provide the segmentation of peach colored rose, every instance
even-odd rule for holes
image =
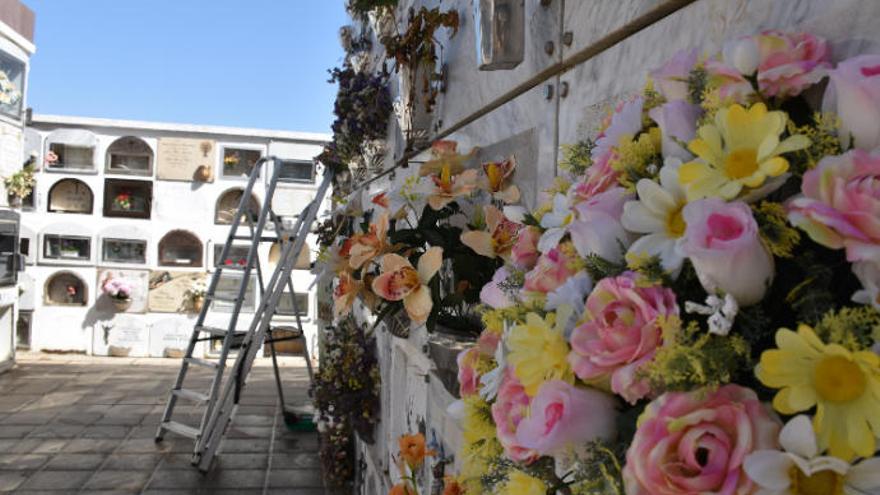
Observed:
[[[700,493],[720,495],[747,495],[755,492],[755,487],[742,468],[746,455],[758,450],[776,448],[780,422],[759,400],[752,390],[736,385],[727,385],[715,390],[698,390],[691,392],[668,392],[649,404],[640,418],[638,428],[626,455],[626,465],[623,472],[627,495],[690,495]]]
[[[872,152],[855,149],[841,155],[824,157],[816,167],[805,174],[802,183],[802,195],[790,200],[788,204],[790,222],[807,232],[814,241],[832,249],[846,248],[847,259],[852,262],[863,261],[880,262],[880,149]]]
[[[537,247],[542,232],[534,226],[527,226],[520,230],[514,244],[511,249],[511,263],[521,270],[528,270],[532,269],[537,261],[539,254]]]
[[[587,298],[583,324],[575,328],[571,336],[572,351],[569,356],[569,361],[578,377],[588,382],[604,383],[615,393],[632,403],[648,395],[650,388],[646,380],[638,377],[639,370],[653,359],[662,342],[661,319],[678,316],[679,312],[674,291],[660,285],[646,286],[639,283],[637,275],[633,272],[627,272],[619,276],[606,278],[599,282]]]
[[[880,146],[880,55],[871,54],[857,56],[839,63],[837,67],[830,72],[830,81],[823,100],[823,110],[837,114],[840,120],[840,139],[846,149],[852,140],[854,147],[869,150]]]

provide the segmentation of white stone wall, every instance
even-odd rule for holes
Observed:
[[[36,116],[29,130],[29,147],[39,152],[34,208],[24,208],[22,219],[22,235],[30,239],[31,251],[24,276],[22,300],[26,302],[24,309],[33,312],[31,348],[35,350],[75,351],[106,356],[114,342],[125,341],[131,356],[162,356],[164,349],[176,339],[189,338],[197,313],[164,313],[144,311],[119,313],[102,298],[98,279],[100,270],[109,268],[146,272],[153,270],[206,273],[208,283],[214,266],[214,246],[225,244],[230,225],[214,224],[215,209],[218,198],[229,189],[246,187],[246,178],[224,178],[221,172],[223,145],[259,150],[261,154],[282,158],[309,161],[321,151],[326,135],[304,135],[300,138],[290,137],[297,133],[219,128],[198,128],[172,125],[71,118],[68,122],[61,118]],[[215,141],[214,182],[160,180],[157,176],[158,141],[166,136]],[[94,171],[50,170],[43,163],[49,133],[62,128],[89,130],[97,136],[97,145],[94,152]],[[104,184],[107,179],[150,180],[154,189],[150,219],[104,217]],[[149,176],[123,175],[105,172],[105,158],[108,147],[121,136],[136,136],[148,144],[153,153],[152,172]],[[159,267],[158,243],[171,230],[186,230],[196,235],[203,244],[203,266],[199,268]],[[91,189],[94,198],[92,214],[48,213],[49,191],[56,182],[69,178],[81,180]],[[85,307],[47,305],[45,290],[48,279],[62,270],[76,273],[88,287]],[[45,235],[55,233],[85,235],[91,238],[91,259],[87,261],[54,260],[43,257]],[[104,237],[147,240],[146,264],[123,264],[102,262],[102,241]],[[276,213],[292,216],[299,213],[314,197],[322,171],[319,166],[316,184],[280,183],[274,201]],[[309,298],[309,316],[303,320],[310,348],[315,349],[317,341],[317,307],[313,289]],[[296,292],[307,292],[313,278],[307,270],[294,270],[293,279]],[[264,202],[268,171],[264,165],[263,174],[253,190],[260,204]],[[272,272],[268,259],[270,244],[261,245],[259,253],[266,281]],[[226,327],[228,313],[211,312],[205,324]],[[247,328],[252,316],[243,312],[237,328]],[[294,324],[292,317],[275,317],[280,324]],[[245,234],[248,228],[242,224],[238,234]],[[308,241],[314,252],[316,242],[311,237]],[[328,197],[321,210],[330,206]],[[197,353],[208,352],[205,345]]]
[[[481,146],[480,158],[490,160],[514,153],[518,162],[516,177],[526,207],[534,207],[542,190],[555,176],[559,146],[592,136],[610,104],[641,89],[648,71],[662,63],[681,48],[698,47],[709,53],[718,50],[725,39],[766,29],[808,30],[831,41],[835,61],[859,53],[880,53],[880,2],[866,0],[698,0],[566,72],[552,78],[452,135],[462,150]],[[455,38],[439,37],[449,75],[447,92],[441,96],[434,117],[435,128],[444,129],[548,66],[590,46],[640,16],[662,6],[680,3],[660,0],[550,0],[545,7],[539,0],[524,0],[526,12],[525,60],[517,69],[487,72],[477,70],[472,0],[402,0],[396,14],[402,31],[409,5],[456,9],[461,17],[461,30]],[[358,451],[366,466],[359,485],[360,494],[385,494],[397,477],[391,458],[397,449],[398,435],[416,431],[424,423],[428,439],[440,438],[446,453],[454,453],[460,442],[460,431],[445,410],[453,400],[432,375],[432,364],[423,351],[424,328],[412,330],[410,339],[402,340],[380,331],[379,348],[382,371],[382,413],[375,446],[358,443]],[[416,169],[409,167],[370,187],[371,192],[398,185]],[[387,158],[386,167],[402,154],[403,141],[395,124],[389,133],[395,156]],[[431,476],[426,471],[420,493],[430,493]],[[381,64],[380,44],[374,39],[374,64]],[[392,92],[397,92],[397,79],[392,75]],[[567,32],[571,32],[571,45],[563,43]],[[545,52],[549,42],[553,42],[553,53]]]

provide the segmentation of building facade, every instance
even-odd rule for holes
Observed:
[[[177,357],[184,350],[198,312],[198,304],[187,291],[207,283],[216,265],[242,262],[247,253],[247,241],[235,245],[228,260],[219,258],[250,171],[262,156],[284,158],[283,178],[272,201],[275,213],[293,218],[314,198],[321,169],[313,160],[328,138],[321,134],[40,115],[34,115],[25,133],[25,152],[36,166],[36,188],[22,206],[21,249],[27,269],[20,275],[21,299],[17,338],[19,345],[33,350],[82,352],[96,355]],[[310,347],[316,347],[315,302],[309,270],[314,255],[308,248],[301,253],[292,279]],[[108,279],[124,279],[132,288],[132,303],[126,308],[117,308],[101,288]],[[261,296],[254,270],[238,326],[245,329]],[[271,171],[265,163],[250,203],[257,211],[266,199],[264,192]],[[278,245],[262,244],[259,254],[263,270],[274,268],[279,252]],[[241,274],[225,272],[217,291],[237,291]],[[226,326],[223,303],[218,301],[205,324]],[[281,306],[277,319],[295,321],[292,307]],[[211,356],[218,348],[203,342],[196,355]]]
[[[1,0],[0,5],[0,177],[7,178],[21,170],[24,161],[23,142],[27,96],[27,83],[30,57],[36,52],[33,41],[35,20],[35,14],[17,0]],[[15,208],[10,208],[10,198],[4,184],[0,183],[4,190],[0,195],[0,373],[13,365],[15,349],[15,328],[18,310],[17,304],[18,296],[16,281],[18,263],[16,254],[19,216]]]

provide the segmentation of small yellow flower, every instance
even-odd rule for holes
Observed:
[[[547,491],[547,486],[541,480],[528,475],[521,471],[515,470],[510,473],[507,482],[498,493],[500,495],[546,495]]]
[[[720,197],[727,200],[735,198],[745,189],[759,189],[768,179],[781,176],[789,170],[789,164],[782,154],[807,148],[811,141],[804,135],[793,135],[780,142],[780,135],[785,131],[788,118],[783,111],[768,111],[764,103],[757,103],[746,109],[737,103],[717,111],[714,123],[701,126],[697,133],[699,137],[691,141],[688,147],[699,159],[682,165],[679,171],[679,181],[685,189],[689,201],[709,197]]]
[[[849,461],[855,457],[873,457],[876,447],[875,439],[880,433],[880,356],[870,351],[852,352],[837,344],[825,344],[816,335],[812,328],[802,324],[796,333],[783,327],[776,334],[777,349],[765,351],[756,370],[756,376],[766,386],[780,389],[773,401],[773,407],[782,414],[790,415],[816,407],[813,423],[821,447],[829,449],[830,455]]]
[[[508,362],[514,367],[515,373],[530,397],[534,397],[541,384],[548,380],[558,379],[573,383],[574,375],[567,358],[571,349],[564,335],[564,326],[570,314],[570,308],[563,307],[558,310],[554,323],[553,316],[549,316],[545,319],[534,313],[527,314],[525,323],[513,327],[507,341],[509,351]]]

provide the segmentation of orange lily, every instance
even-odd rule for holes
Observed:
[[[426,321],[433,306],[430,291],[427,285],[440,268],[442,261],[442,247],[431,247],[419,259],[417,269],[405,258],[396,254],[386,254],[382,259],[381,274],[372,281],[372,291],[387,301],[403,301],[404,307],[411,320],[417,323],[422,323]]]
[[[347,270],[340,273],[336,287],[333,292],[334,310],[334,317],[338,318],[349,313],[356,297],[362,286],[361,282],[357,280]]]
[[[470,194],[477,186],[478,172],[473,169],[465,170],[458,175],[454,175],[449,166],[444,165],[441,169],[439,174],[431,177],[434,183],[434,187],[426,199],[433,210],[440,210],[458,197]]]
[[[425,457],[436,455],[435,451],[426,449],[426,443],[424,435],[420,433],[409,435],[402,435],[399,440],[399,444],[400,456],[413,471],[420,467],[424,461]]]
[[[389,495],[416,495],[415,491],[411,489],[407,483],[403,482],[404,483],[399,483],[393,486],[389,492]]]
[[[461,234],[461,241],[479,255],[491,258],[500,257],[506,260],[510,255],[511,249],[517,240],[517,236],[522,226],[507,219],[501,210],[493,206],[486,206],[484,209],[488,230],[473,230]]]
[[[520,198],[520,192],[518,188],[515,184],[505,184],[511,176],[516,167],[516,158],[512,155],[505,160],[498,162],[491,162],[483,163],[482,167],[486,177],[484,187],[493,197],[507,204],[516,203]]]
[[[370,225],[368,232],[352,236],[351,246],[348,250],[349,256],[349,264],[352,269],[358,269],[368,261],[381,254],[387,246],[386,239],[389,222],[388,213],[383,213],[376,221]]]

